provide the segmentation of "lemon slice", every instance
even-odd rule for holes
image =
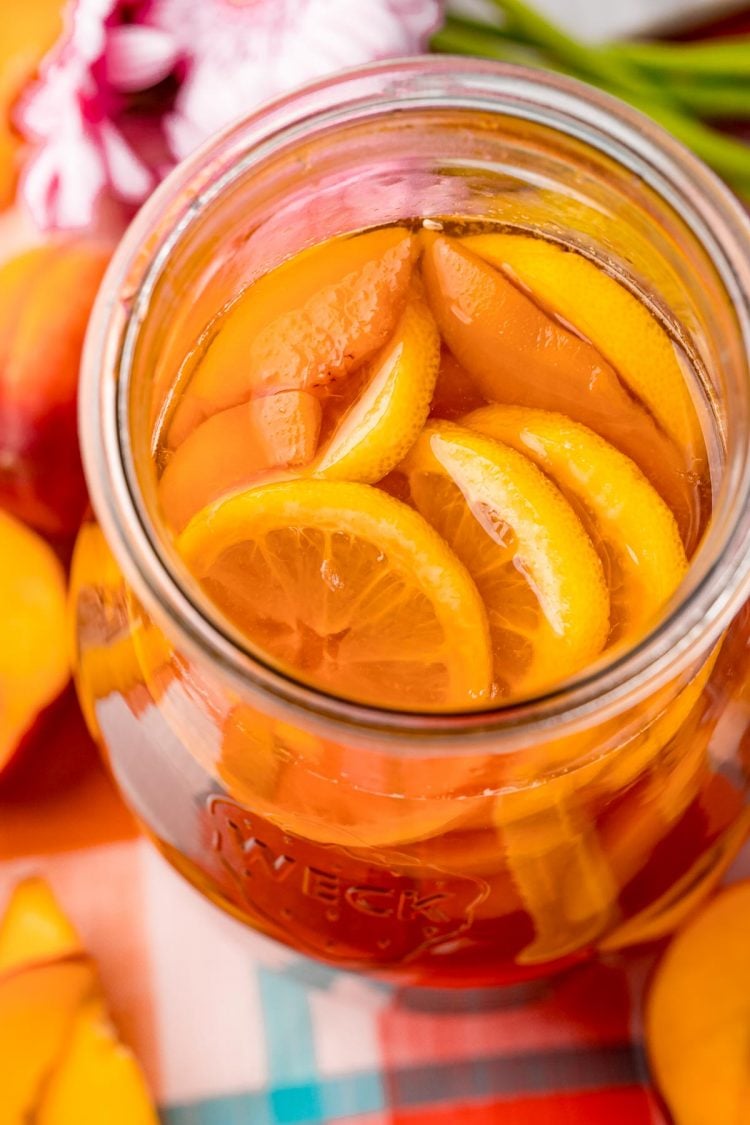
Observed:
[[[206,593],[255,648],[314,685],[339,696],[402,710],[449,710],[474,707],[488,701],[492,667],[487,620],[480,597],[465,568],[424,519],[401,502],[367,485],[316,480],[296,480],[269,485],[233,495],[197,514],[177,541],[178,550]]]
[[[435,323],[424,301],[416,296],[409,302],[390,341],[372,362],[365,377],[364,390],[342,418],[328,443],[310,467],[312,473],[330,478],[374,483],[386,475],[403,457],[420,432],[428,416],[440,360],[440,341]]]
[[[505,700],[540,692],[578,671],[601,651],[609,631],[609,598],[601,563],[577,516],[560,492],[529,459],[501,443],[450,423],[432,423],[427,426],[399,470],[407,476],[412,502],[457,554],[474,579],[487,608],[494,655],[496,689]]]
[[[576,252],[545,240],[521,235],[489,234],[470,237],[464,240],[466,246],[493,265],[507,269],[551,311],[566,320],[588,339],[615,368],[630,390],[645,404],[662,427],[681,447],[690,449],[697,455],[704,445],[698,419],[673,342],[664,329],[641,301],[598,265]]]
[[[673,514],[638,467],[626,456],[583,425],[560,414],[524,408],[489,405],[466,416],[461,424],[510,446],[534,460],[575,504],[605,563],[611,599],[611,641],[634,638],[643,634],[661,607],[674,592],[687,570],[687,559]]]

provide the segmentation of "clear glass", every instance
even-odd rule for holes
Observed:
[[[713,174],[652,123],[606,96],[565,79],[477,61],[427,58],[351,72],[263,109],[179,167],[140,213],[115,257],[96,307],[86,346],[81,397],[82,445],[95,517],[81,532],[73,571],[79,693],[126,800],[163,853],[207,897],[254,928],[327,963],[422,986],[488,985],[545,974],[601,949],[616,949],[663,935],[721,875],[748,832],[747,761],[750,532],[748,497],[750,236],[743,211]],[[572,244],[635,290],[678,341],[703,381],[697,392],[712,454],[713,517],[687,578],[658,627],[636,649],[607,660],[543,698],[491,712],[445,716],[380,710],[335,699],[283,675],[219,620],[182,567],[161,527],[155,501],[154,432],[186,349],[236,291],[290,255],[325,238],[375,224],[445,216],[491,221]]]

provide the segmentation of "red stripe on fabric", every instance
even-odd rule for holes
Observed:
[[[398,999],[379,1014],[379,1034],[385,1070],[418,1064],[474,1058],[479,1053],[498,1054],[577,1047],[602,1046],[629,1043],[631,1005],[627,978],[621,970],[601,965],[592,965],[572,971],[558,981],[542,986],[536,997],[513,1003],[514,994],[500,991],[491,1000],[498,1005],[488,1010],[454,1011],[418,1010],[419,997],[406,1001]],[[454,1000],[449,995],[444,1002],[459,1005],[465,1001],[457,994]]]
[[[461,1125],[603,1125],[668,1125],[658,1108],[650,1092],[638,1087],[582,1093],[486,1102],[475,1104],[465,1102],[393,1111],[389,1125],[448,1125],[460,1121]]]

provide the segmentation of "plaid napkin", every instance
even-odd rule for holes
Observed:
[[[33,873],[46,877],[99,965],[110,1007],[121,1034],[141,1059],[167,1125],[455,1125],[669,1125],[669,1118],[649,1083],[639,1019],[641,1000],[654,955],[588,965],[527,991],[504,990],[491,996],[458,992],[447,997],[412,991],[404,994],[300,960],[214,910],[167,865],[138,831],[100,765],[93,760],[74,784],[41,797],[33,785],[0,799],[0,912],[18,880]],[[750,845],[727,878],[750,877]],[[728,31],[749,31],[748,16],[727,24]],[[632,17],[639,5],[629,0],[617,18]],[[564,0],[544,0],[548,11],[560,14]],[[579,0],[592,13],[602,14],[593,0]],[[664,0],[661,8],[680,6]]]
[[[460,1120],[463,1125],[601,1125],[667,1125],[667,1118],[649,1086],[638,1020],[642,988],[651,964],[648,958],[586,966],[531,990],[481,994],[396,993],[382,986],[296,959],[213,909],[173,871],[137,831],[98,764],[92,765],[73,788],[42,800],[33,794],[0,803],[0,909],[18,879],[35,872],[47,878],[99,963],[113,1013],[122,1034],[142,1059],[167,1125],[439,1125]],[[735,867],[734,875],[750,872],[750,854]]]

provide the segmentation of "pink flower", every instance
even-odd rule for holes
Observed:
[[[117,86],[105,75],[106,57],[117,31],[117,19],[126,7],[118,0],[80,0],[67,10],[66,29],[61,39],[42,64],[40,81],[33,85],[21,101],[14,117],[17,125],[31,143],[33,152],[23,175],[22,195],[39,227],[80,227],[91,223],[96,200],[104,188],[109,188],[115,197],[130,203],[140,203],[156,183],[155,175],[118,127],[118,116],[124,105]],[[151,86],[174,67],[175,54],[164,52],[159,67],[153,61],[143,84]]]
[[[69,0],[65,34],[42,64],[39,79],[20,102],[15,120],[33,150],[23,176],[22,195],[40,227],[80,227],[91,223],[102,192],[131,206],[143,201],[173,161],[181,158],[220,127],[249,112],[261,102],[344,67],[419,51],[440,17],[443,0]],[[169,76],[173,81],[168,89],[158,87]]]
[[[174,113],[167,120],[168,137],[175,157],[181,158],[218,129],[247,113],[258,104],[307,82],[356,64],[416,53],[425,48],[427,38],[440,19],[442,0],[195,0],[155,0],[147,18],[151,26],[163,30],[188,62],[186,77],[177,96]]]

